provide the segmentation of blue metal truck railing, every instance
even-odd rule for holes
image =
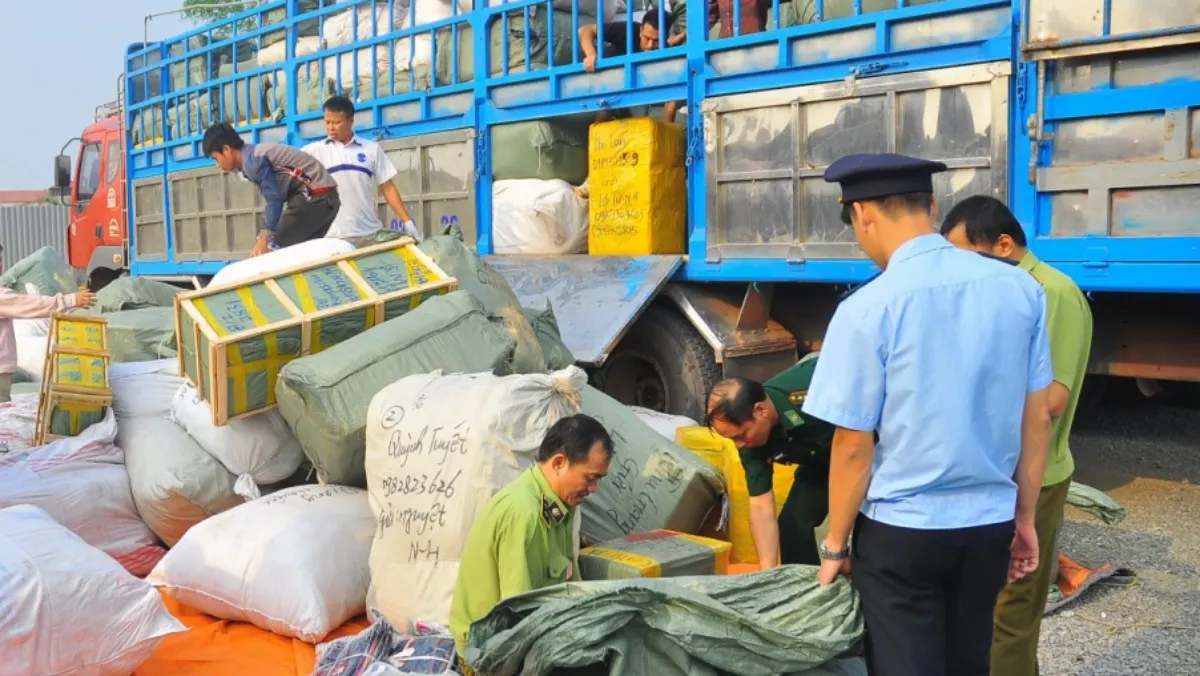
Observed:
[[[1061,233],[1052,227],[1077,197],[1070,175],[1055,174],[1053,135],[1073,121],[1183,111],[1183,127],[1192,128],[1189,108],[1200,105],[1199,73],[1129,87],[1120,83],[1067,93],[1054,84],[1066,65],[1047,53],[1075,49],[1094,56],[1166,39],[1186,44],[1200,26],[1158,26],[1154,17],[1131,23],[1128,0],[1101,0],[1104,18],[1094,35],[1052,42],[1037,32],[1032,40],[1022,16],[1046,14],[1046,0],[820,0],[770,3],[765,31],[742,32],[740,13],[733,12],[733,36],[710,37],[707,0],[658,3],[651,10],[666,18],[667,7],[685,11],[686,40],[668,46],[669,31],[661,30],[657,50],[601,57],[593,74],[584,71],[577,29],[589,21],[576,0],[568,13],[553,14],[554,0],[522,0],[461,12],[458,2],[446,5],[444,15],[428,21],[419,14],[429,3],[414,2],[398,24],[396,0],[378,4],[366,1],[325,3],[279,0],[158,43],[130,48],[126,61],[130,181],[162,178],[164,221],[172,223],[167,175],[212,164],[199,153],[200,133],[215,119],[230,118],[249,140],[300,144],[324,136],[321,107],[326,91],[303,99],[298,93],[323,84],[331,67],[336,72],[334,90],[348,92],[358,101],[357,129],[366,136],[406,137],[458,129],[475,129],[477,250],[491,253],[491,130],[499,124],[680,101],[688,111],[688,260],[677,277],[694,281],[860,282],[875,272],[864,258],[711,258],[709,172],[702,103],[713,98],[824,83],[853,83],[875,77],[999,62],[1012,66],[1009,116],[992,123],[1008,126],[1008,200],[1034,239],[1034,251],[1070,272],[1085,288],[1139,291],[1194,291],[1200,289],[1196,266],[1200,243],[1183,224],[1139,238],[1130,232]],[[212,274],[229,259],[175,260],[168,226],[166,254],[158,260],[131,256],[133,274],[170,275]],[[303,33],[321,43],[331,18],[352,7],[351,42],[296,55]],[[383,50],[390,65],[406,47],[411,66],[420,40],[429,41],[428,73],[380,71],[375,57]],[[279,62],[242,68],[238,56],[250,48],[261,54],[266,38],[282,33],[286,49]],[[1181,186],[1192,178],[1190,145],[1164,166]],[[489,48],[494,30],[504,37],[523,34],[519,49]],[[795,17],[811,11],[811,22],[779,28],[787,9]],[[638,27],[629,12],[621,15],[627,40],[636,40]],[[206,96],[218,98],[216,106],[203,107],[194,119],[188,106]],[[359,68],[363,52],[370,52],[367,82]],[[145,127],[153,115],[161,119],[161,135]],[[204,78],[192,79],[191,64],[198,64]],[[1031,176],[1055,189],[1040,191]],[[1038,143],[1030,144],[1030,119]],[[545,36],[533,25],[540,15]]]

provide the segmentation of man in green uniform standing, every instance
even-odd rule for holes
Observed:
[[[613,441],[602,424],[588,415],[578,414],[560,420],[550,427],[538,451],[537,464],[494,495],[470,529],[462,552],[457,582],[451,608],[450,627],[460,655],[464,655],[469,627],[488,613],[502,600],[575,578],[576,551],[575,530],[578,508],[597,488],[599,481],[607,474],[613,452]]]
[[[953,245],[1011,261],[1031,274],[1043,289],[1046,300],[1046,320],[1053,376],[1049,391],[1049,406],[1052,424],[1048,458],[1036,509],[1035,524],[1039,546],[1038,569],[1003,589],[996,605],[990,672],[997,676],[1035,676],[1039,673],[1037,653],[1041,623],[1053,574],[1059,530],[1075,466],[1068,440],[1089,358],[1093,323],[1087,299],[1071,278],[1040,260],[1028,250],[1026,236],[1018,221],[1004,204],[990,196],[975,196],[958,203],[947,215],[940,231]]]
[[[717,434],[731,440],[737,447],[746,478],[750,500],[750,529],[762,570],[774,567],[778,563],[820,565],[814,531],[825,521],[828,506],[829,458],[834,429],[830,424],[804,414],[801,410],[817,361],[818,352],[807,355],[796,364],[762,384],[737,376],[717,383],[708,396],[706,422]],[[773,467],[776,463],[796,466],[794,484],[777,519],[773,483]]]

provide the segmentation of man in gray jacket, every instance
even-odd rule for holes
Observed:
[[[212,157],[224,172],[241,171],[249,180],[257,185],[266,202],[264,222],[250,256],[258,256],[270,250],[324,237],[341,207],[336,183],[319,161],[310,155],[289,146],[269,143],[247,144],[230,124],[222,122],[206,129],[201,147],[205,155]]]

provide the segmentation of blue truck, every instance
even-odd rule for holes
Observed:
[[[130,46],[120,91],[121,157],[76,164],[76,180],[93,188],[73,212],[81,215],[111,184],[106,205],[122,209],[96,236],[120,234],[119,242],[97,240],[87,267],[198,284],[251,248],[263,206],[252,185],[221,172],[199,151],[202,132],[213,120],[230,120],[248,140],[299,145],[324,136],[321,104],[338,92],[356,100],[358,133],[379,140],[399,170],[398,186],[427,236],[455,223],[509,282],[527,307],[554,306],[567,344],[604,390],[626,403],[699,419],[707,387],[724,375],[766,376],[818,348],[840,294],[877,273],[839,217],[836,187],[821,180],[824,168],[844,153],[892,151],[943,161],[951,168],[935,181],[942,213],[967,195],[986,194],[1005,200],[1027,229],[1034,253],[1067,273],[1090,294],[1095,320],[1091,373],[1135,378],[1146,395],[1200,378],[1200,236],[1200,94],[1200,0],[1150,4],[1125,0],[782,0],[514,0],[489,6],[482,0],[275,0],[168,39]],[[599,113],[626,109],[654,115],[668,102],[681,106],[677,123],[686,126],[687,232],[683,256],[495,255],[491,203],[497,170],[514,152],[545,153],[548,146],[505,142],[519,126],[585,124]],[[662,29],[647,49],[604,51],[588,71],[579,28],[598,23],[599,41],[637,43],[644,15],[655,14]],[[71,159],[58,157],[56,182],[69,181]]]

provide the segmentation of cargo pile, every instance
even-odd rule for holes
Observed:
[[[616,444],[610,472],[573,522],[578,557],[572,564],[585,585],[727,575],[738,546],[716,529],[727,513],[725,453],[691,452],[695,421],[625,406],[592,387],[564,344],[551,307],[523,308],[505,280],[454,236],[439,236],[417,246],[406,238],[354,250],[337,240],[307,243],[228,266],[206,290],[183,291],[138,280],[118,280],[95,309],[62,316],[104,328],[104,382],[112,401],[81,429],[39,446],[30,440],[38,396],[0,405],[0,563],[5,609],[32,619],[0,631],[0,653],[14,655],[23,673],[56,673],[82,664],[96,667],[87,673],[158,676],[225,644],[197,628],[208,622],[299,646],[328,642],[323,664],[341,664],[333,646],[401,644],[445,661],[451,603],[467,533],[493,495],[532,465],[547,430],[559,419],[583,412],[603,422]],[[30,321],[21,326],[21,341],[40,339],[42,359],[54,328]],[[79,636],[65,653],[44,647],[38,636]],[[479,636],[480,660],[497,659],[486,630]],[[837,656],[840,649],[791,661],[806,667]],[[28,264],[25,275],[44,284],[56,277]],[[67,605],[87,613],[87,623],[55,612]],[[857,619],[850,596],[833,604]],[[853,641],[853,626],[838,626],[839,640]],[[743,593],[757,585],[747,576],[734,588]],[[79,596],[45,605],[68,588]],[[376,628],[350,640],[373,620]]]

